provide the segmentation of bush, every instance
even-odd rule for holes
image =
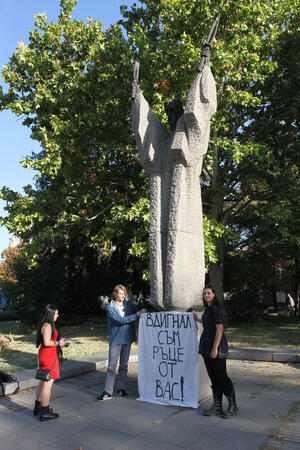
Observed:
[[[14,311],[8,310],[4,310],[6,311],[0,311],[0,322],[5,321],[19,320],[18,319],[18,314]]]
[[[237,292],[231,295],[229,299],[224,302],[224,306],[226,310],[230,322],[249,323],[255,322],[261,318],[263,314],[262,306],[259,300],[259,296],[258,292],[247,290],[248,291]]]

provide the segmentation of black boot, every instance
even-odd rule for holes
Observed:
[[[44,421],[51,420],[55,419],[59,417],[59,415],[58,413],[54,413],[49,407],[50,406],[45,406],[47,407],[41,407],[40,421]]]
[[[228,407],[226,412],[224,412],[223,417],[224,419],[229,418],[237,414],[239,410],[236,402],[235,391],[233,386],[230,396],[226,396],[228,400]]]
[[[36,400],[35,402],[35,406],[33,411],[33,415],[36,416],[37,416],[41,414],[41,402]],[[52,410],[49,406],[49,411],[52,412]]]
[[[40,415],[41,411],[41,402],[36,400],[35,402],[35,406],[33,411],[33,415],[36,416]]]
[[[221,415],[223,414],[222,403],[222,391],[218,388],[213,388],[212,386],[213,398],[214,404],[208,409],[203,412],[203,414],[204,416]]]

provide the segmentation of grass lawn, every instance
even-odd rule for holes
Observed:
[[[230,345],[248,347],[295,348],[300,350],[300,318],[288,317],[279,318],[275,317],[251,326],[239,325],[229,326],[226,331]],[[6,372],[14,372],[26,369],[37,367],[37,350],[35,346],[35,335],[36,331],[21,324],[17,321],[0,322],[0,334],[12,340],[7,347],[2,347],[0,354],[0,369]],[[105,319],[97,319],[99,320],[87,321],[79,326],[67,326],[59,328],[62,336],[66,338],[70,343],[70,347],[64,350],[64,359],[74,359],[103,352],[108,350],[107,324]],[[136,343],[132,348],[137,349]]]
[[[37,350],[35,344],[36,330],[25,326],[16,321],[0,322],[0,333],[8,338],[14,338],[7,347],[2,347],[0,354],[0,369],[6,372],[13,372],[36,367],[37,365]],[[79,326],[71,326],[59,327],[60,332],[62,337],[66,338],[70,342],[70,346],[64,350],[64,359],[74,359],[107,351],[108,347],[108,340],[106,320],[101,321],[92,321],[88,321]]]
[[[300,317],[273,317],[266,320],[250,326],[240,325],[230,326],[225,330],[228,338],[229,344],[233,346],[265,348],[291,348],[300,349]]]

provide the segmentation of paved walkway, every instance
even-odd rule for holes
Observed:
[[[128,383],[129,398],[122,398],[115,396],[110,400],[100,403],[95,402],[95,396],[103,390],[107,357],[103,355],[74,362],[69,362],[65,367],[65,374],[81,370],[80,375],[70,377],[55,383],[52,390],[52,408],[60,413],[60,419],[49,422],[41,423],[31,414],[36,390],[30,388],[0,399],[0,448],[7,450],[64,450],[69,449],[76,450],[113,449],[124,450],[197,449],[214,450],[220,447],[224,450],[285,449],[300,449],[300,361],[287,363],[272,362],[272,355],[285,353],[291,359],[300,355],[295,351],[278,351],[268,350],[268,361],[253,360],[256,352],[258,358],[263,354],[253,349],[240,349],[243,355],[248,354],[248,359],[228,359],[228,369],[236,388],[240,414],[228,420],[217,417],[206,417],[202,415],[203,409],[209,405],[210,401],[203,402],[197,410],[186,408],[159,405],[137,401],[137,372],[136,355],[133,355],[129,370]],[[23,371],[23,385],[29,386],[30,377],[26,379]],[[233,350],[231,358],[238,356],[237,348]],[[84,373],[88,368],[93,371],[96,365],[99,371]]]

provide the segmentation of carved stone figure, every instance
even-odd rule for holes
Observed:
[[[134,132],[141,163],[150,177],[150,270],[151,281],[150,302],[159,309],[184,311],[190,308],[194,308],[202,304],[202,293],[205,275],[202,212],[200,178],[203,156],[207,151],[210,132],[210,120],[217,107],[215,82],[209,66],[209,51],[217,26],[217,19],[205,45],[198,71],[187,94],[184,112],[180,101],[176,100],[164,103],[171,131],[167,132],[152,111],[138,86],[138,63],[135,64],[133,85],[132,128]]]

